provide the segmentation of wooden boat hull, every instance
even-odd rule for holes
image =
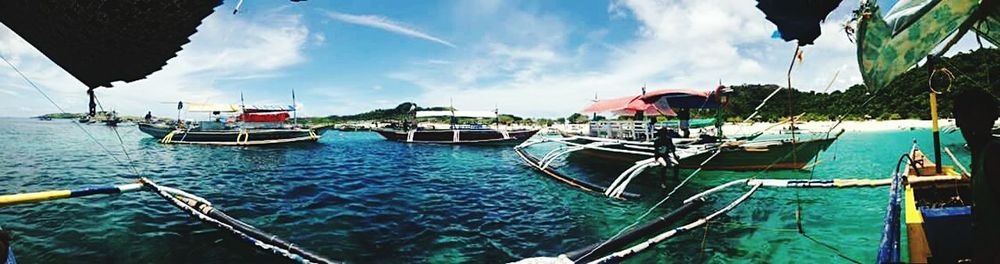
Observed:
[[[323,130],[318,133],[316,129],[251,129],[243,131],[239,130],[222,130],[194,131],[176,130],[169,126],[165,126],[146,124],[138,124],[140,131],[150,135],[163,143],[180,144],[230,145],[258,145],[277,144],[301,142],[313,142],[318,141]]]
[[[970,182],[966,176],[960,180],[931,184],[913,184],[913,179],[936,175],[936,165],[928,159],[918,150],[914,150],[910,154],[913,159],[918,161],[916,168],[910,167],[906,175],[909,180],[905,186],[903,207],[904,211],[909,252],[909,261],[913,263],[955,263],[972,258],[973,240],[971,210],[971,206],[960,201],[972,202]],[[952,176],[961,175],[950,166],[943,166],[941,175]]]
[[[702,166],[700,164],[713,155],[714,151],[705,152],[689,157],[680,160],[681,167],[692,169],[700,167],[704,170],[728,170],[741,171],[764,170],[793,169],[803,169],[822,151],[826,149],[835,141],[836,137],[831,138],[799,141],[794,143],[787,141],[766,141],[749,143],[737,146],[728,146],[716,143],[721,152]],[[620,153],[589,149],[577,151],[570,154],[569,159],[584,162],[601,162],[608,165],[626,168],[630,167],[638,161],[652,157],[652,149],[641,146],[627,145],[607,146],[608,148],[624,149],[651,153],[647,155]],[[682,149],[685,146],[677,146]]]
[[[473,130],[431,130],[405,131],[395,130],[379,129],[374,131],[383,137],[388,140],[401,142],[414,143],[451,144],[516,144],[524,141],[536,134],[539,130],[535,129],[531,130],[516,130],[508,131],[506,138],[501,131],[489,129]]]

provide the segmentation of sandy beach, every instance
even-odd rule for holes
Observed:
[[[843,129],[848,132],[865,132],[882,131],[905,130],[927,128],[931,128],[932,124],[931,120],[887,120],[881,121],[877,120],[857,121],[844,121],[836,127],[836,130]],[[737,130],[741,129],[749,131],[758,131],[766,129],[776,131],[783,128],[787,129],[788,124],[766,123],[742,124],[733,124],[727,123],[724,129],[733,130],[734,126]],[[812,121],[808,122],[796,123],[796,126],[803,130],[818,132],[828,130],[837,123],[834,121]],[[940,128],[954,127],[954,119],[942,119],[938,121]]]

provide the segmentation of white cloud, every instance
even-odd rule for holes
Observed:
[[[327,11],[327,15],[333,19],[352,24],[366,26],[383,30],[403,35],[431,41],[454,48],[456,45],[442,39],[423,32],[395,21],[393,21],[385,17],[372,15],[356,15],[340,13],[332,11]]]
[[[226,93],[223,88],[229,86],[229,81],[278,77],[282,69],[305,61],[302,50],[307,41],[309,33],[300,16],[290,14],[286,11],[273,10],[249,15],[232,15],[225,12],[217,12],[205,19],[189,43],[161,70],[152,74],[145,79],[130,83],[114,83],[114,88],[102,88],[95,90],[105,109],[131,114],[144,113],[148,110],[165,115],[175,111],[173,106],[177,100],[231,102],[239,100],[239,94]],[[0,51],[68,111],[83,112],[86,108],[86,87],[4,26],[0,28]],[[8,67],[4,64],[0,69],[0,87],[16,89],[22,96],[6,96],[0,99],[0,111],[18,116],[31,115],[57,111]],[[17,104],[38,105],[29,112],[4,107]]]
[[[313,45],[317,46],[321,46],[325,43],[326,39],[325,35],[322,33],[316,33],[312,35],[313,43]]]
[[[463,3],[461,10],[474,14],[470,24],[479,27],[491,28],[474,48],[465,50],[451,58],[450,68],[442,70],[423,67],[411,67],[389,74],[390,78],[406,81],[422,88],[424,93],[416,102],[425,105],[445,105],[453,97],[457,108],[487,109],[496,104],[502,109],[532,116],[566,116],[585,107],[596,91],[602,99],[636,94],[644,83],[651,89],[672,88],[712,89],[720,80],[725,84],[736,85],[746,83],[786,83],[785,75],[795,44],[769,38],[775,28],[755,6],[756,2],[740,0],[714,1],[685,0],[681,1],[626,0],[612,2],[608,7],[609,23],[626,19],[634,19],[637,26],[627,39],[605,40],[607,35],[622,36],[622,32],[592,33],[601,31],[576,32],[572,25],[541,11],[518,10],[510,5],[488,5],[484,12]],[[793,86],[805,90],[823,90],[839,68],[840,74],[832,89],[842,89],[861,82],[856,63],[854,47],[839,28],[852,7],[845,5],[822,25],[824,32],[815,45],[806,47],[804,64],[797,66],[793,76]],[[584,35],[583,40],[571,41],[575,35]]]

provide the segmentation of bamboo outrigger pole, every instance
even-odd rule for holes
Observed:
[[[140,190],[143,185],[140,183],[130,183],[132,184],[114,185],[107,185],[87,187],[69,190],[57,190],[15,194],[5,195],[0,195],[0,206],[7,206],[12,205],[70,198],[80,197],[101,194],[106,194],[111,195]]]

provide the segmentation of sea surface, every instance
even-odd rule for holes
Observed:
[[[131,125],[116,128],[121,141],[110,128],[97,125],[81,125],[94,136],[93,140],[71,121],[0,118],[0,192],[5,194],[134,182],[137,175],[127,163],[131,162],[138,173],[163,185],[179,188],[205,198],[234,217],[332,259],[358,263],[502,263],[535,256],[553,256],[604,240],[633,221],[664,196],[657,177],[645,175],[629,190],[645,195],[639,201],[621,201],[582,191],[546,177],[524,165],[510,147],[485,147],[405,144],[386,141],[374,133],[329,131],[318,143],[268,147],[222,147],[160,144]],[[0,225],[14,234],[16,255],[21,263],[281,263],[286,261],[250,247],[237,238],[199,222],[152,193],[136,192],[112,196],[100,196],[0,207]],[[707,226],[678,236],[630,260],[631,263],[841,263],[851,259],[865,263],[875,261],[889,191],[882,187],[847,189],[761,189],[746,202]],[[652,215],[667,213],[688,196],[728,181],[744,178],[889,178],[900,155],[908,151],[914,138],[925,151],[931,152],[931,134],[927,129],[876,132],[847,132],[819,157],[820,163],[811,171],[750,172],[702,171]],[[553,165],[570,175],[605,184],[620,172],[601,167],[562,161]],[[749,189],[741,186],[724,191],[683,222],[716,211]],[[964,163],[969,160],[959,133],[943,133],[942,140]],[[800,205],[804,235],[797,232],[795,213]],[[532,152],[540,156],[553,146],[533,146]],[[115,155],[111,158],[94,139]],[[682,177],[694,171],[683,170]]]

